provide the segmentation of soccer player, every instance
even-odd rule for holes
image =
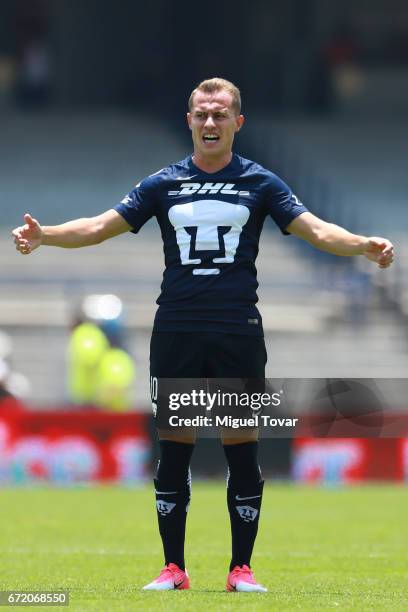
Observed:
[[[165,268],[151,342],[150,364],[152,387],[160,383],[160,378],[264,378],[266,358],[261,317],[257,309],[257,283],[255,263],[260,235],[265,218],[270,215],[283,233],[296,235],[321,250],[341,256],[362,255],[386,269],[393,261],[393,245],[385,238],[356,235],[311,214],[281,179],[258,164],[232,153],[234,136],[243,127],[240,93],[235,85],[223,79],[214,78],[201,82],[190,95],[187,122],[192,134],[194,152],[185,159],[170,165],[141,181],[118,205],[96,217],[78,219],[56,226],[42,226],[28,214],[24,215],[25,224],[12,232],[17,250],[26,255],[41,245],[74,248],[97,244],[129,230],[136,234],[153,215],[158,219],[164,244]],[[190,497],[189,467],[195,440],[191,430],[181,429],[173,432],[159,430],[160,458],[155,482],[158,522],[164,550],[165,566],[158,577],[143,588],[149,590],[189,589],[189,581],[184,558],[185,523]],[[227,429],[222,440],[228,467],[227,501],[232,533],[232,555],[227,581],[227,591],[261,592],[267,590],[256,581],[251,566],[251,556],[257,532],[262,499],[263,483],[257,459],[258,439],[254,431],[230,438]]]

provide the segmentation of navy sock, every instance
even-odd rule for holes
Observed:
[[[250,567],[250,563],[253,549],[258,529],[259,518],[262,500],[263,484],[259,467],[257,460],[258,442],[249,442],[233,445],[224,445],[224,451],[228,462],[229,472],[227,491],[227,500],[230,517],[232,541],[232,556],[230,566],[230,571],[236,566],[246,565]]]
[[[174,563],[184,570],[185,569],[184,550],[186,519],[190,498],[190,478],[189,467],[194,445],[164,440],[159,441],[161,452],[161,456],[158,467],[157,476],[154,480],[156,496],[156,504],[159,528],[164,550],[165,564]]]

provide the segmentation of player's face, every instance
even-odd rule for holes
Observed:
[[[192,137],[194,145],[194,152],[201,157],[221,157],[230,154],[235,134],[242,127],[244,120],[244,116],[236,114],[232,106],[232,95],[227,91],[222,90],[211,94],[199,91],[195,93],[193,103],[193,107],[187,115],[188,124],[192,132]]]

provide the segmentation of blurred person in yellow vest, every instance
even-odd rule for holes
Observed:
[[[72,334],[69,342],[68,353],[69,370],[68,379],[69,394],[72,401],[77,405],[88,406],[114,411],[126,411],[132,408],[132,398],[133,384],[135,377],[135,367],[132,359],[123,346],[123,326],[121,322],[122,304],[121,300],[115,295],[105,295],[94,294],[86,296],[75,315]]]
[[[99,393],[98,389],[99,385],[99,367],[102,359],[109,347],[109,342],[102,330],[95,324],[91,322],[85,321],[77,324],[74,328],[70,337],[68,345],[68,393],[71,401],[77,405],[88,406],[96,406]]]
[[[117,347],[111,347],[103,354],[99,364],[98,371],[97,405],[105,410],[118,411],[126,411],[132,408],[132,387],[135,377],[135,367],[132,359],[126,351]]]

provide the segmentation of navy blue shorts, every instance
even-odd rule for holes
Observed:
[[[154,332],[151,340],[150,363],[150,387],[153,413],[156,419],[156,426],[163,431],[174,431],[170,417],[176,414],[180,417],[193,417],[197,415],[208,415],[205,405],[200,408],[191,408],[192,404],[182,406],[177,400],[183,395],[192,396],[200,391],[217,392],[225,391],[229,393],[238,391],[249,393],[264,391],[265,377],[265,367],[267,358],[264,337],[213,332]],[[211,414],[223,415],[218,405]],[[205,435],[212,435],[210,429],[204,429]]]
[[[233,334],[214,332],[154,332],[151,339],[150,350],[150,376],[158,378],[243,378],[264,379],[267,356],[264,339],[258,336]]]

